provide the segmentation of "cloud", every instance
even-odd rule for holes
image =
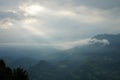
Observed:
[[[70,6],[74,7],[75,5],[75,7],[80,5],[84,5],[90,7],[94,7],[104,9],[110,9],[116,7],[120,7],[120,1],[118,0],[28,0],[26,1],[31,1],[31,4],[33,2],[37,3],[41,3],[39,4],[42,5],[52,8],[58,9],[59,7],[59,9],[62,8],[67,8],[65,7],[70,8],[72,7]]]
[[[88,40],[88,44],[98,44],[96,43],[104,45],[109,45],[110,43],[107,39],[103,39],[101,40],[94,38],[92,39],[90,39]]]
[[[5,43],[3,42],[8,42],[15,43],[13,42],[23,43],[30,42],[29,44],[35,43],[39,44],[43,43],[45,45],[59,45],[64,47],[66,44],[66,47],[70,45],[70,46],[74,46],[78,44],[79,44],[79,40],[88,38],[98,34],[102,34],[107,33],[112,34],[119,33],[120,31],[120,13],[120,1],[118,0],[12,0],[14,1],[6,0],[0,0],[0,42]],[[90,42],[102,43],[98,40],[93,40],[93,38]],[[82,43],[80,40],[80,44],[84,43],[84,39]],[[103,42],[105,41],[104,39]]]
[[[120,1],[118,0],[71,0],[74,6],[85,5],[89,7],[97,8],[104,9],[109,9],[117,7],[120,7]]]
[[[10,19],[16,19],[16,20],[20,18],[14,11],[10,10],[5,10],[7,11],[0,11],[0,20],[8,18],[7,19],[9,18]]]
[[[84,46],[88,45],[99,44],[105,46],[110,44],[110,42],[106,39],[98,40],[100,39],[92,38],[87,38],[89,39],[84,39],[77,41],[68,42],[62,43],[58,43],[54,44],[54,46],[59,47],[65,49],[74,48],[72,47],[80,46]]]
[[[96,23],[103,22],[107,20],[106,16],[106,12],[104,11],[102,11],[98,9],[90,8],[86,6],[82,6],[76,7],[72,9],[67,9],[65,8],[56,10],[56,9],[49,8],[45,6],[40,6],[40,4],[32,4],[34,3],[30,4],[24,3],[23,5],[19,6],[19,9],[23,11],[24,16],[34,16],[38,17],[45,16],[53,16],[57,18],[58,17],[62,18],[66,18],[76,20],[82,23]]]
[[[11,21],[8,20],[10,19],[4,19],[6,20],[1,20],[0,23],[0,29],[9,29],[13,27],[14,25],[15,24]]]
[[[26,18],[28,18],[29,19],[31,17],[37,20],[39,22],[37,23],[33,23],[34,21],[30,23],[29,24],[31,25],[27,25],[23,24],[23,26],[31,26],[26,28],[27,29],[33,33],[33,34],[38,35],[38,33],[44,32],[46,34],[50,34],[48,35],[55,39],[59,38],[59,40],[70,40],[70,37],[75,39],[74,36],[77,38],[81,34],[89,36],[88,34],[93,35],[95,33],[101,33],[104,27],[106,28],[106,26],[98,26],[104,24],[104,23],[110,24],[113,20],[111,19],[114,19],[108,16],[112,16],[109,14],[109,10],[103,10],[95,8],[92,8],[84,5],[76,6],[78,7],[72,6],[71,10],[65,7],[66,8],[53,9],[55,8],[48,7],[45,5],[41,5],[38,3],[25,3],[21,5],[20,4],[19,8],[23,13],[25,17],[23,20]],[[34,7],[37,7],[34,14],[32,11]],[[41,21],[45,23],[41,25]],[[111,22],[109,23],[108,22],[111,20]],[[99,31],[95,30],[98,29],[99,29]],[[32,19],[28,20],[30,21]],[[109,30],[104,30],[107,31]],[[23,21],[22,23],[24,23]],[[33,29],[34,27],[34,31]]]
[[[35,47],[36,46],[38,47],[45,46],[43,47],[47,46],[57,48],[64,49],[62,50],[67,49],[73,48],[78,46],[78,47],[82,46],[80,47],[85,46],[97,44],[104,46],[106,46],[110,44],[110,42],[106,39],[99,40],[95,38],[87,38],[89,39],[84,39],[77,41],[68,42],[60,43],[42,43],[36,42],[28,43],[30,42],[23,43],[25,42],[20,42],[14,43],[16,42],[8,43],[10,42],[4,43],[0,43],[0,45],[5,46],[31,46]]]
[[[24,4],[20,6],[19,5],[19,9],[23,11],[24,12],[24,16],[30,16],[28,15],[33,16],[40,14],[38,13],[45,11],[45,8],[37,4]]]

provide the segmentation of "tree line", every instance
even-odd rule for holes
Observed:
[[[5,62],[1,59],[0,60],[0,80],[29,80],[28,77],[28,75],[27,71],[22,68],[18,68],[20,67],[12,69],[11,68],[6,66]]]

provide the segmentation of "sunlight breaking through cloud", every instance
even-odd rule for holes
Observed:
[[[41,12],[45,10],[45,8],[39,5],[35,4],[27,5],[25,4],[21,6],[20,5],[19,9],[25,12],[24,15],[27,16],[29,15],[34,16],[38,14],[40,13],[38,12]]]

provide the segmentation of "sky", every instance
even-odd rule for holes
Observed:
[[[120,0],[0,0],[0,46],[27,46],[25,45],[32,46],[48,46],[65,48],[69,48],[74,46],[81,45],[88,43],[92,41],[97,42],[102,42],[96,39],[92,40],[89,38],[92,37],[98,34],[118,34],[120,31]],[[104,40],[102,40],[103,43],[107,43],[108,45],[108,41]]]

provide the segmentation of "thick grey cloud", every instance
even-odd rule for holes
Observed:
[[[56,8],[70,8],[82,6],[84,6],[82,5],[95,8],[104,9],[108,9],[120,7],[120,0],[32,0],[30,1],[34,1],[41,4],[42,5],[46,5],[44,6],[50,7],[55,9]]]
[[[15,8],[20,4],[28,1],[30,0],[0,0],[0,7],[1,5],[0,9],[3,9],[1,8],[6,9],[11,8]]]
[[[21,17],[16,14],[12,12],[8,12],[10,11],[6,12],[0,11],[0,20],[8,18],[11,19],[19,19]]]
[[[0,0],[0,43],[5,44],[9,43],[9,45],[13,43],[16,44],[39,44],[50,45],[59,43],[59,47],[60,45],[62,46],[68,42],[72,42],[70,44],[73,42],[78,41],[82,39],[88,38],[98,34],[108,33],[111,34],[115,34],[120,32],[120,0]]]
[[[93,7],[105,9],[109,9],[117,7],[120,7],[120,0],[71,0],[74,2],[72,3],[76,3],[74,4],[79,6],[80,5],[85,5]]]

